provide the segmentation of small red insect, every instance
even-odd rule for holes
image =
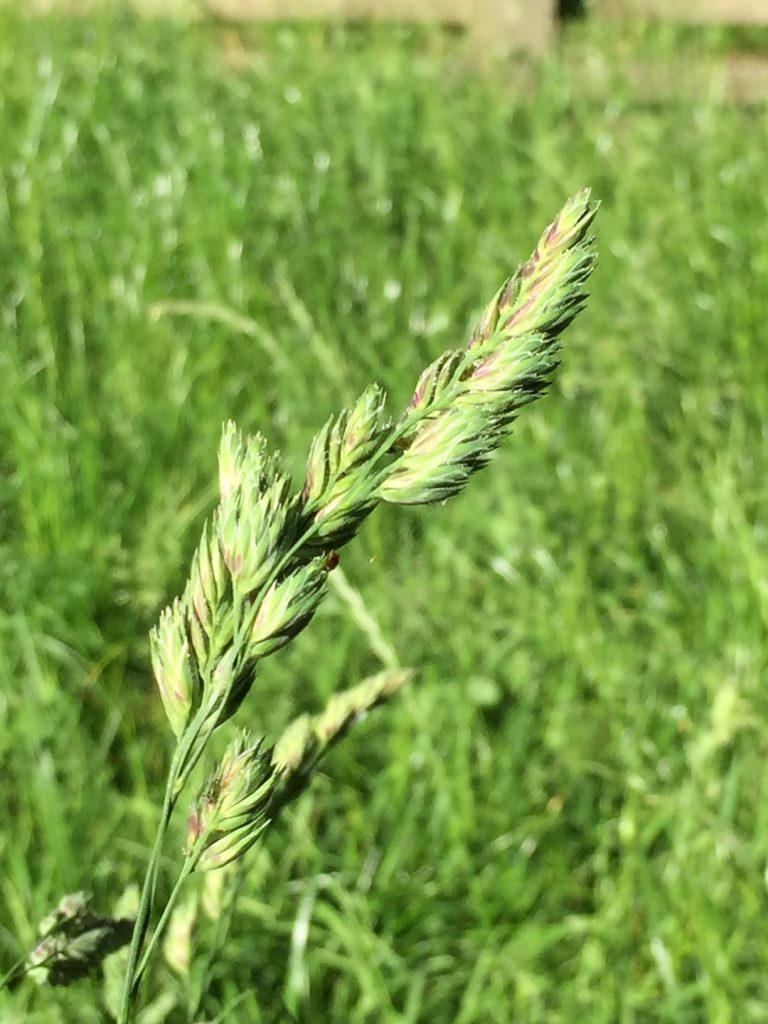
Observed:
[[[326,567],[329,572],[333,570],[339,563],[339,555],[337,551],[333,550],[329,554],[326,561]]]

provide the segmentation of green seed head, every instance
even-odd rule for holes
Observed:
[[[312,617],[324,594],[327,576],[326,559],[321,557],[295,569],[290,575],[274,583],[254,606],[252,622],[248,635],[248,656],[254,660],[268,655],[284,646],[305,627]]]
[[[387,432],[383,417],[385,394],[379,387],[374,385],[366,389],[351,409],[328,421],[313,440],[307,463],[302,512],[307,521],[314,522],[313,536],[309,546],[325,550],[340,547],[350,539],[377,502],[373,477],[373,458]]]
[[[167,717],[175,734],[179,735],[187,721],[192,710],[197,706],[199,695],[197,681],[197,670],[190,650],[185,624],[184,606],[178,599],[162,612],[158,624],[150,632],[150,644],[153,669]]]
[[[219,766],[210,778],[189,816],[187,840],[187,856],[194,856],[197,868],[206,871],[221,867],[240,856],[255,843],[269,822],[268,811],[277,778],[270,751],[264,751],[261,741],[251,746],[249,735],[242,732],[228,747]]]

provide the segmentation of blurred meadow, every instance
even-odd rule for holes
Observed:
[[[374,379],[402,406],[426,362],[464,339],[480,309],[571,193],[588,184],[603,204],[597,223],[600,257],[587,310],[569,331],[553,391],[525,413],[495,463],[444,509],[379,509],[343,556],[331,595],[305,634],[265,664],[239,719],[268,734],[384,664],[415,666],[419,678],[402,697],[358,727],[326,763],[321,776],[250,859],[231,933],[191,1012],[182,979],[162,965],[150,986],[156,1021],[331,1022],[335,1024],[768,1023],[767,765],[768,479],[768,198],[766,106],[725,104],[716,87],[675,103],[650,99],[622,76],[629,52],[674,61],[687,46],[719,53],[734,42],[725,32],[576,24],[523,89],[510,87],[502,67],[479,75],[453,35],[394,26],[229,27],[112,15],[24,20],[0,10],[0,856],[0,969],[34,945],[36,924],[66,891],[89,889],[104,912],[142,872],[154,831],[168,749],[167,729],[151,676],[147,630],[185,581],[189,557],[216,496],[215,452],[224,419],[265,433],[298,478],[314,431]],[[0,996],[1,1024],[104,1021],[99,979],[60,990],[24,983]]]

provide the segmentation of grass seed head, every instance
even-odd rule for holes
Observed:
[[[248,634],[248,656],[254,660],[274,653],[290,641],[308,624],[324,595],[328,571],[326,557],[319,557],[296,569],[286,577],[274,583],[253,608],[255,612]]]
[[[58,986],[67,986],[96,970],[107,955],[127,944],[130,940],[134,922],[126,918],[113,918],[94,914],[90,908],[90,896],[82,891],[64,897],[53,912],[42,920],[39,927],[41,940],[28,957],[27,967],[38,982]]]
[[[363,391],[353,407],[328,420],[313,440],[308,458],[303,496],[303,516],[315,525],[310,547],[320,547],[324,550],[340,547],[354,535],[365,518],[377,503],[374,456],[389,430],[384,418],[385,393],[375,384]]]
[[[259,837],[270,820],[268,814],[277,778],[270,751],[265,751],[261,742],[251,744],[249,734],[243,731],[230,743],[219,765],[208,781],[201,796],[193,807],[188,820],[187,855],[197,857],[196,866],[204,871],[222,867],[243,854]]]
[[[161,613],[159,621],[150,634],[151,657],[155,676],[165,711],[172,729],[177,736],[181,733],[191,713],[198,704],[200,695],[197,680],[197,672],[193,661],[186,629],[184,604],[178,599]]]

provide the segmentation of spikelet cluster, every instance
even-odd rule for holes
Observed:
[[[401,504],[429,504],[457,495],[476,471],[486,465],[508,432],[520,409],[543,394],[556,367],[560,335],[586,303],[585,285],[595,263],[595,247],[589,231],[597,209],[586,190],[573,197],[543,234],[531,258],[497,292],[475,328],[466,350],[445,353],[423,372],[403,419],[402,453],[378,492],[385,501]]]
[[[299,501],[290,495],[290,484],[276,457],[268,454],[263,437],[245,438],[231,422],[225,428],[219,450],[220,502],[197,547],[184,595],[163,612],[150,637],[153,667],[169,722],[178,736],[200,708],[210,726],[217,726],[233,715],[251,688],[258,661],[288,643],[310,620],[323,595],[328,571],[326,558],[319,556],[298,562],[288,557],[301,529]]]
[[[247,732],[242,732],[231,742],[220,763],[207,782],[202,794],[189,814],[187,835],[187,855],[194,858],[195,867],[204,871],[224,867],[247,851],[256,841],[269,823],[269,812],[276,784],[276,770],[269,751],[265,750],[262,741],[252,743]]]
[[[430,504],[456,495],[492,457],[521,409],[543,394],[556,367],[560,335],[585,304],[585,286],[596,259],[590,228],[597,209],[586,190],[573,197],[543,234],[533,254],[495,294],[464,348],[442,354],[423,372],[405,411],[394,423],[386,416],[384,391],[370,386],[353,405],[328,421],[311,443],[303,486],[297,493],[262,437],[245,437],[233,423],[225,427],[219,451],[219,504],[203,533],[183,596],[164,611],[151,635],[153,669],[171,728],[181,738],[193,719],[207,727],[206,735],[236,712],[252,685],[259,661],[287,644],[308,624],[322,599],[336,550],[348,542],[378,503]],[[270,751],[241,737],[231,746],[191,813],[189,842],[203,870],[230,862],[253,843],[279,807],[304,786],[316,763],[358,717],[399,690],[408,673],[386,673],[335,697],[321,715],[299,717]]]
[[[190,811],[188,819],[186,855],[193,859],[195,870],[210,871],[225,867],[248,850],[287,803],[306,787],[313,771],[324,754],[367,712],[391,698],[413,677],[410,669],[382,672],[333,697],[319,715],[302,715],[288,726],[273,749],[267,749],[261,740],[253,743],[247,732],[240,733],[230,744]]]
[[[364,391],[350,411],[345,410],[328,420],[312,442],[308,458],[303,496],[303,512],[314,525],[310,546],[324,550],[339,548],[352,538],[365,518],[378,502],[375,484],[376,463],[375,455],[387,436],[389,423],[384,418],[385,393],[375,384]]]

